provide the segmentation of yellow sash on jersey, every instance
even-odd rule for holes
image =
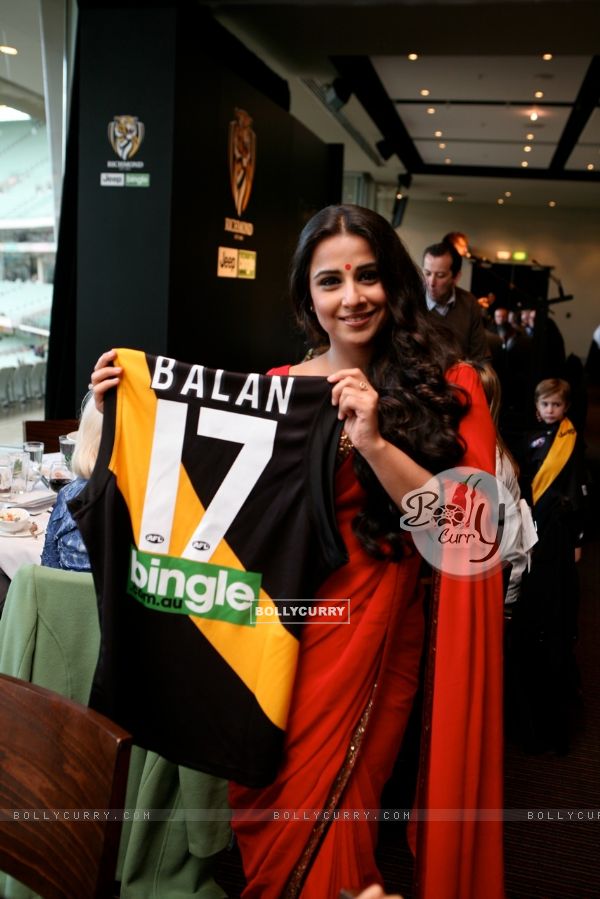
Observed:
[[[548,453],[532,482],[532,493],[535,505],[562,470],[568,461],[574,449],[576,440],[576,431],[570,420],[566,417],[561,421],[560,426]]]

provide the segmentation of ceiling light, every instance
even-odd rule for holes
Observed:
[[[513,194],[509,191],[506,191],[504,194],[505,197],[510,198],[512,195]]]
[[[428,107],[427,109],[427,113],[430,114],[435,114],[436,110],[434,107]]]
[[[529,117],[530,121],[534,122],[538,120],[538,116],[539,117],[537,112],[534,111],[530,113]]]
[[[403,194],[400,192],[399,191],[396,195],[396,199],[399,200],[401,200],[403,198]]]
[[[0,45],[0,52],[1,52],[7,55],[14,56],[18,54],[18,50],[14,47],[7,45]]]
[[[430,92],[428,89],[424,88],[420,90],[420,95],[424,97],[425,97],[429,96]]]
[[[557,204],[555,200],[551,200],[548,202],[548,206],[552,208],[556,207]]]
[[[0,107],[0,122],[19,121],[31,120],[31,116],[21,111],[9,106],[2,104]]]
[[[527,153],[531,152],[532,148],[530,145],[526,145],[523,147],[523,151]]]
[[[521,163],[521,167],[525,168],[528,167],[528,162],[526,161],[522,161]]]
[[[414,53],[409,53],[408,55],[408,59],[411,61],[416,61],[418,58],[418,54]]]
[[[543,98],[544,94],[542,90],[536,90],[534,94],[535,98],[539,99]]]
[[[442,142],[438,144],[440,149],[445,149],[447,145],[446,143]]]
[[[526,140],[530,141],[534,140],[535,135],[533,133],[529,133],[527,134],[526,135]]]
[[[590,171],[591,171],[594,169],[594,165],[593,163],[589,163],[587,166],[587,170]]]
[[[504,250],[499,250],[496,254],[497,258],[501,260],[509,260],[511,255],[510,251]]]
[[[445,164],[451,164],[452,161],[451,158],[447,157],[444,160]]]
[[[447,197],[447,201],[449,202],[453,202],[454,201],[454,197],[450,195]]]
[[[551,53],[545,53],[541,56],[544,61],[548,61],[552,60],[553,56],[553,54]]]
[[[438,130],[434,132],[434,136],[437,138],[441,138],[443,133],[441,130]]]
[[[499,205],[503,205],[505,201],[503,197],[497,199],[497,204]]]

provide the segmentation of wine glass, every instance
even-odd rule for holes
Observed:
[[[74,476],[67,466],[65,462],[61,460],[52,462],[50,466],[48,478],[49,485],[52,490],[57,493],[65,486],[73,480]]]

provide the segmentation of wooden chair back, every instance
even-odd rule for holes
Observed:
[[[43,441],[45,446],[45,451],[50,453],[59,451],[59,436],[67,434],[78,429],[80,422],[76,419],[52,419],[48,420],[29,420],[23,421],[23,432],[24,440],[29,441]]]
[[[119,810],[123,810],[132,736],[107,718],[50,690],[4,675],[0,676],[0,868],[47,899],[76,899],[112,896],[121,826]]]

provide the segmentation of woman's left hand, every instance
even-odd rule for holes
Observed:
[[[362,371],[358,368],[339,370],[328,377],[329,383],[333,384],[332,395],[332,403],[338,406],[338,418],[344,419],[344,431],[349,437],[357,451],[364,455],[384,442],[379,430],[378,411],[379,397],[377,392],[370,384]]]

